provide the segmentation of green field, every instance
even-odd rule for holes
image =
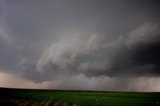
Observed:
[[[159,106],[160,98],[160,93],[145,93],[127,92],[110,92],[104,91],[106,92],[96,91],[81,91],[55,90],[43,90],[25,89],[12,89],[0,88],[0,99],[3,100],[9,100],[7,101],[14,99],[22,100],[26,100],[31,101],[35,103],[39,103],[49,101],[58,103],[58,106],[60,106],[65,103],[66,103],[66,106],[108,106]]]

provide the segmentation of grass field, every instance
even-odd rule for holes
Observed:
[[[68,91],[62,90],[64,91],[56,90],[45,90],[25,89],[12,89],[0,88],[0,106],[5,102],[11,102],[20,100],[18,101],[16,105],[18,105],[18,103],[21,103],[21,106],[25,106],[24,101],[30,101],[30,104],[28,102],[28,106],[31,105],[31,103],[35,106],[40,106],[43,104],[45,105],[43,106],[48,106],[52,104],[52,106],[160,106],[160,93],[145,93],[125,92],[111,92],[91,91]],[[48,101],[50,103],[47,105]]]

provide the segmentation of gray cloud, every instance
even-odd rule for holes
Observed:
[[[133,77],[128,78],[124,77],[93,77],[89,78],[84,76],[85,75],[80,74],[78,75],[70,76],[70,77],[66,79],[67,78],[61,78],[61,80],[57,82],[56,89],[65,89],[74,90],[72,89],[81,90],[91,90],[114,91],[133,91],[150,92],[158,92],[160,88],[159,84],[159,80],[160,80],[157,76],[157,78],[153,77],[137,77],[131,78]],[[49,84],[48,88],[54,88],[55,84],[55,82],[52,83],[54,84]]]
[[[148,82],[149,78],[156,79],[160,74],[159,70],[160,62],[159,52],[160,46],[159,42],[160,38],[160,25],[159,21],[160,17],[159,12],[159,0],[149,1],[140,0],[134,1],[123,0],[125,1],[111,0],[113,1],[103,0],[98,1],[94,0],[83,0],[79,1],[71,0],[49,0],[45,1],[41,0],[29,1],[23,1],[17,0],[13,1],[9,0],[4,1],[0,1],[0,72],[21,76],[24,78],[31,80],[36,83],[47,81],[57,81],[57,87],[62,88],[66,86],[65,83],[69,83],[74,80],[75,89],[82,88],[91,89],[102,89],[97,87],[102,83],[109,86],[104,87],[105,89],[122,90],[128,90],[126,89],[136,90],[136,84],[129,85],[129,83],[136,81],[141,77],[145,77]],[[121,81],[125,82],[123,89],[121,86]],[[114,86],[109,82],[111,82],[119,86]],[[85,85],[81,84],[86,81]],[[143,82],[143,78],[139,81]],[[65,87],[69,89],[71,87]]]
[[[58,73],[77,74],[81,73],[87,76],[117,76],[122,75],[126,76],[131,75],[141,75],[139,76],[148,75],[156,75],[160,72],[158,72],[159,64],[159,43],[160,37],[159,39],[160,31],[159,33],[160,26],[159,28],[159,23],[153,24],[154,23],[150,24],[145,24],[137,28],[126,36],[125,38],[121,36],[111,41],[108,41],[106,37],[101,35],[93,34],[86,40],[82,42],[66,41],[61,41],[51,45],[42,55],[37,64],[37,71],[41,72],[50,71]]]

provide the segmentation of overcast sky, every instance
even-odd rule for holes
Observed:
[[[73,89],[102,90],[134,91],[160,91],[160,21],[160,2],[157,0],[1,0],[0,3],[0,87],[7,87],[30,88],[69,89]]]

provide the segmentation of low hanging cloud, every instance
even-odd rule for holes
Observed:
[[[70,75],[83,74],[88,77],[100,76],[114,76],[112,77],[119,76],[155,76],[160,74],[159,70],[160,56],[159,58],[160,51],[159,53],[160,46],[159,41],[160,43],[160,23],[149,23],[141,26],[132,31],[124,37],[120,36],[115,39],[109,41],[105,35],[92,34],[88,39],[81,42],[81,40],[74,42],[74,40],[70,41],[63,40],[53,44],[49,47],[46,50],[38,61],[36,67],[36,71],[43,73],[48,73],[58,76]]]
[[[27,86],[32,87],[32,85],[41,88],[46,88],[69,89],[81,89],[104,90],[120,90],[127,91],[125,90],[138,91],[156,91],[160,90],[159,84],[160,66],[160,56],[159,58],[160,40],[159,5],[159,1],[150,1],[146,2],[137,0],[132,1],[118,1],[102,0],[98,1],[60,0],[47,1],[39,0],[22,2],[19,0],[14,1],[6,0],[1,0],[0,5],[0,71],[3,80],[0,82],[0,86],[5,85],[6,79],[11,79],[16,76],[20,78],[11,81],[14,85],[8,83],[6,86]],[[22,80],[22,82],[17,82],[17,80]]]
[[[85,75],[80,74],[79,75],[68,77],[70,78],[65,78],[59,81],[56,87],[58,89],[66,89],[87,90],[92,90],[109,91],[132,91],[149,92],[158,92],[160,88],[159,82],[160,78],[158,77],[133,77],[135,78],[129,77],[131,78],[127,77],[128,78],[124,77],[93,77],[89,78],[84,76]],[[49,88],[54,88],[55,84],[53,83],[54,84],[50,84]]]

